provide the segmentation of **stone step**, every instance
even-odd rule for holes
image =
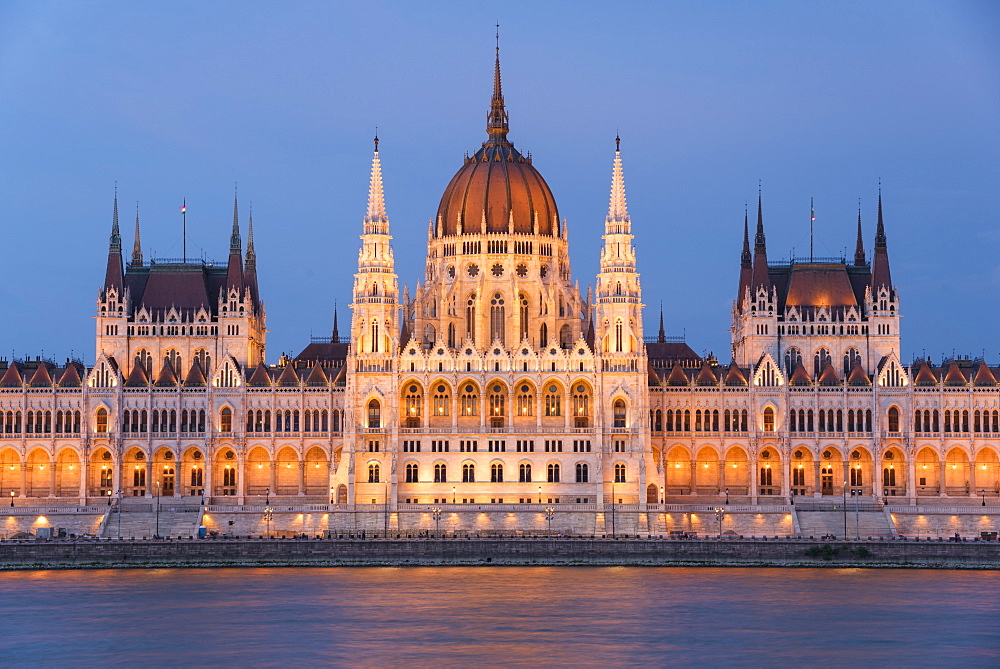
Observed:
[[[179,536],[185,537],[197,535],[197,525],[200,514],[196,512],[185,512],[161,511],[158,518],[159,536],[164,537],[170,536],[174,537]],[[128,511],[121,514],[120,519],[120,536],[127,538],[145,538],[154,536],[157,532],[157,514],[153,512],[139,511],[141,512]],[[119,537],[119,516],[118,512],[111,512],[105,527],[104,536],[109,537]]]
[[[801,535],[818,537],[826,535],[844,536],[845,518],[843,511],[810,511],[797,513]],[[846,518],[847,536],[893,536],[893,529],[884,513],[880,511],[860,511],[856,517],[854,511],[848,511]]]

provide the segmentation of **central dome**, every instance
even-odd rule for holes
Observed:
[[[546,182],[531,163],[531,158],[522,156],[507,138],[508,120],[501,89],[499,58],[497,54],[493,97],[487,119],[488,139],[472,157],[467,157],[463,166],[452,179],[442,195],[436,219],[437,237],[464,234],[533,234],[549,236],[559,235],[559,219],[555,200]]]

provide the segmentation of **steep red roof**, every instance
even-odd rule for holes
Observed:
[[[818,382],[820,386],[837,386],[841,385],[841,381],[832,364],[828,361],[821,373]]]
[[[29,382],[29,386],[34,387],[52,387],[52,378],[49,372],[48,364],[43,362],[38,366]]]
[[[944,384],[947,386],[964,386],[968,385],[968,379],[960,368],[956,361],[951,361],[944,378]]]
[[[792,386],[812,386],[812,380],[800,360],[789,379],[789,384]]]
[[[688,378],[680,364],[675,364],[666,380],[666,384],[669,386],[688,386],[689,384]]]
[[[997,382],[996,378],[991,371],[985,361],[980,363],[974,377],[974,385],[979,386],[996,386]]]
[[[125,382],[125,387],[145,387],[149,385],[149,380],[142,364],[135,364],[128,377]]]
[[[190,387],[202,387],[206,386],[206,378],[200,364],[196,361],[193,361],[190,369],[185,379],[184,385]]]
[[[176,375],[169,361],[165,361],[159,375],[155,383],[155,387],[173,387],[177,386],[178,382]]]
[[[23,380],[20,372],[21,368],[21,364],[17,362],[12,362],[0,380],[0,387],[21,387],[23,384]]]
[[[736,364],[734,360],[730,365],[724,379],[724,384],[729,387],[744,386],[748,386],[747,377]]]
[[[59,387],[82,387],[82,381],[78,364],[70,362],[67,366],[59,381]]]
[[[703,364],[696,379],[696,385],[701,386],[713,386],[718,385],[718,379],[712,369],[710,364],[706,361]]]
[[[271,379],[266,368],[263,363],[259,363],[255,369],[248,382],[248,385],[252,387],[267,387],[271,386]]]
[[[871,380],[862,368],[860,363],[855,363],[855,364],[850,373],[847,381],[849,386],[860,387],[871,385]]]
[[[328,379],[321,366],[317,364],[313,366],[306,380],[306,386],[324,386],[328,384]]]
[[[934,374],[929,363],[925,361],[917,364],[921,365],[914,379],[914,384],[918,386],[931,386],[938,385],[938,379]]]
[[[299,386],[299,379],[292,364],[287,364],[278,378],[276,385],[281,386]]]
[[[784,302],[788,305],[819,306],[852,306],[858,304],[845,265],[813,264],[792,267],[787,294]]]

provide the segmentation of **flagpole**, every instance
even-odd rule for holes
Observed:
[[[183,224],[182,235],[183,263],[186,264],[186,196],[183,200],[183,204],[181,209],[182,213],[182,218]]]
[[[811,214],[810,225],[810,262],[813,262],[813,248],[814,226],[815,216],[814,212],[813,199],[811,196],[810,203]]]

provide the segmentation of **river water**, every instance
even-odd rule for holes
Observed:
[[[45,571],[0,573],[0,666],[380,666],[404,664],[411,667],[530,666],[872,666],[1000,667],[1000,573],[983,571],[740,568],[432,567],[424,568],[304,568]]]

